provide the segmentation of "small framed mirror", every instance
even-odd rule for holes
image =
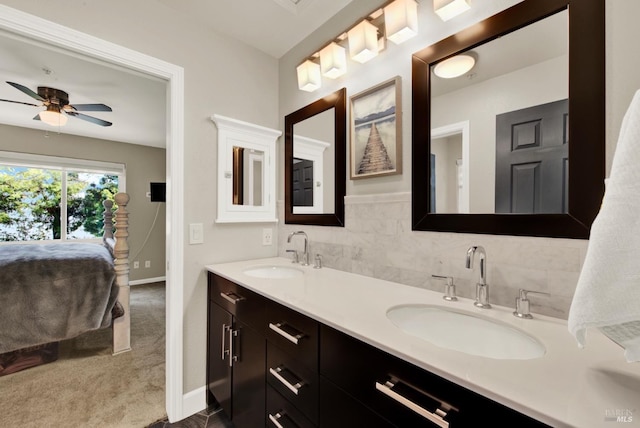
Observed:
[[[412,230],[578,238],[588,238],[591,224],[598,211],[604,190],[605,156],[604,2],[600,0],[523,0],[522,2],[414,54],[412,60],[413,133],[412,138]],[[473,69],[449,74],[444,65],[467,62]]]
[[[285,223],[333,226],[344,226],[344,200],[346,184],[346,89],[343,88],[290,114],[285,117]]]
[[[211,118],[218,128],[218,208],[216,222],[221,223],[254,222],[276,222],[275,197],[275,184],[276,180],[275,161],[275,146],[277,138],[281,135],[280,131],[267,128],[215,114]]]

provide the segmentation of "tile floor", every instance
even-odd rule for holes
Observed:
[[[224,411],[217,409],[206,409],[181,421],[173,423],[169,423],[167,419],[157,421],[146,427],[148,428],[233,428],[233,424],[228,419]]]

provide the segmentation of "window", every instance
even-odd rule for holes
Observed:
[[[112,199],[118,191],[124,191],[125,173],[125,166],[120,164],[6,152],[0,152],[0,241],[57,240],[97,239],[102,236],[104,209],[102,203],[105,199]]]

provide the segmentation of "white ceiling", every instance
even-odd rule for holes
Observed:
[[[37,86],[46,86],[62,90],[69,94],[70,104],[101,103],[111,107],[113,112],[89,112],[83,113],[114,123],[108,128],[71,117],[65,127],[55,128],[33,119],[43,108],[4,102],[0,102],[0,123],[10,125],[116,141],[159,147],[165,147],[165,82],[158,80],[47,45],[0,32],[0,99],[39,104],[36,100],[4,82],[10,81],[22,84],[37,93]],[[189,20],[196,20],[220,33],[240,40],[276,58],[280,57],[351,2],[351,0],[216,0],[212,1],[156,0],[160,3],[175,10]]]

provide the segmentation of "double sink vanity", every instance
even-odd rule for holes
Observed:
[[[209,405],[220,403],[236,426],[312,427],[397,426],[487,426],[499,421],[511,426],[599,427],[618,411],[634,411],[640,401],[640,393],[635,386],[640,380],[640,368],[624,361],[622,349],[596,331],[590,332],[586,349],[579,349],[563,320],[534,314],[532,320],[514,316],[514,309],[495,305],[488,309],[477,308],[471,299],[445,300],[442,293],[331,269],[294,264],[288,259],[278,257],[206,266],[209,276],[207,381]]]

